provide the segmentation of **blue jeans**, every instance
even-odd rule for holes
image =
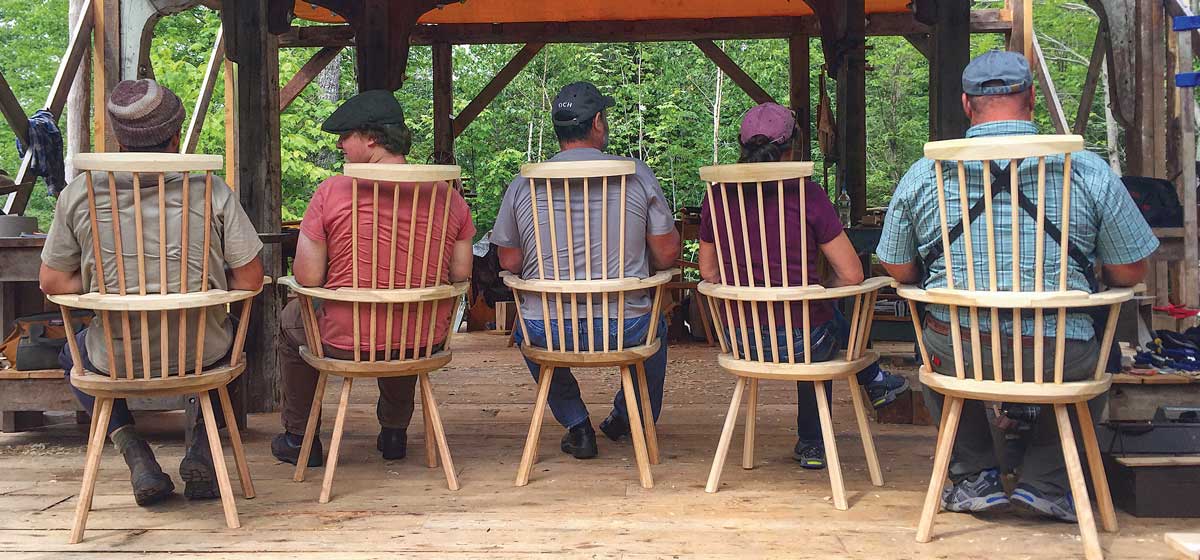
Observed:
[[[812,342],[811,346],[812,362],[828,361],[848,343],[850,324],[839,309],[835,307],[832,319],[811,329]],[[797,433],[800,441],[805,445],[820,445],[824,444],[817,406],[814,382],[797,382],[798,407],[797,418]],[[772,360],[773,352],[777,352],[783,362],[788,361],[788,338],[786,330],[777,329],[772,337],[769,331],[762,332],[760,337],[749,337],[749,359],[757,360],[758,347],[763,346],[765,360]],[[881,370],[875,361],[856,375],[859,385],[864,385],[874,380]],[[803,329],[793,329],[793,349],[797,362],[802,361],[804,357]],[[734,329],[731,343],[741,350],[742,344],[740,329]],[[824,381],[827,401],[832,402],[832,381]]]
[[[80,405],[90,414],[95,414],[95,397],[80,390],[70,383],[70,373],[73,368],[74,364],[69,345],[65,345],[58,356],[60,365],[64,370],[64,375],[72,391]],[[113,432],[122,427],[134,424],[134,418],[128,407],[125,399],[114,399],[106,435],[110,436]],[[104,375],[90,362],[86,345],[86,337],[89,330],[85,328],[75,335],[83,368],[90,371]],[[209,395],[213,402],[216,421],[218,428],[224,428],[225,424],[223,409],[219,404],[219,393],[215,390],[210,390]],[[203,415],[197,415],[196,422],[198,427],[203,421]],[[229,386],[232,394],[238,384],[233,383]]]
[[[572,428],[589,420],[589,413],[582,399],[577,381],[569,368],[560,367],[554,369],[548,397],[550,408],[557,421],[565,427]],[[661,412],[666,365],[667,345],[664,336],[666,329],[665,321],[660,319],[657,332],[661,347],[655,354],[646,359],[643,365],[645,371],[653,416],[656,422]],[[624,320],[624,346],[639,345],[645,342],[650,322],[650,315],[644,315]],[[558,320],[550,320],[549,325],[555,349],[573,350],[573,328],[577,325],[586,325],[586,318],[564,323],[564,341],[558,341]],[[546,326],[542,320],[525,320],[531,345],[541,348],[547,348]],[[628,421],[628,416],[623,389],[619,389],[613,400],[614,415]],[[602,326],[604,319],[594,319],[594,328],[589,331],[595,334],[595,348],[603,348],[604,342]],[[617,320],[609,318],[607,331],[610,347],[614,349],[619,335]],[[541,367],[533,361],[526,359],[531,375],[537,381]],[[518,326],[514,339],[519,346],[523,342],[524,334]],[[638,376],[633,375],[634,388],[639,391]],[[640,399],[635,398],[639,407],[639,413],[644,417]],[[581,349],[589,349],[585,341],[581,340]]]

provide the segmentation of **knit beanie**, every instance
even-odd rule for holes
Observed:
[[[152,80],[141,79],[120,81],[114,89],[107,103],[107,111],[110,117],[116,138],[121,145],[130,148],[142,148],[163,145],[179,132],[185,115],[181,100],[174,92]]]

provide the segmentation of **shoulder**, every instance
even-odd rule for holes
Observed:
[[[899,181],[893,194],[893,199],[905,200],[914,197],[919,193],[927,191],[928,187],[936,181],[936,169],[934,160],[922,157],[909,168]]]
[[[1082,150],[1071,154],[1072,175],[1077,175],[1089,186],[1098,186],[1106,184],[1115,179],[1120,180],[1104,158],[1090,151]]]

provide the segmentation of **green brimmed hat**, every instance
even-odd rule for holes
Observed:
[[[369,90],[358,94],[347,100],[326,119],[321,127],[323,131],[339,135],[372,126],[381,128],[396,127],[407,130],[402,107],[389,90]]]

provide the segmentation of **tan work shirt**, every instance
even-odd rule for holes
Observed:
[[[86,174],[77,176],[59,195],[52,224],[42,252],[42,261],[49,267],[62,272],[81,270],[82,282],[89,292],[99,292],[88,204]],[[208,288],[229,289],[224,269],[248,265],[259,253],[263,245],[237,197],[221,178],[212,176],[212,208],[208,270]],[[159,190],[157,173],[139,175],[147,294],[160,292]],[[165,178],[167,293],[180,293],[180,266],[182,258],[183,175],[167,174]],[[132,173],[114,173],[120,221],[126,293],[139,294],[139,283]],[[189,175],[187,291],[201,290],[205,183],[204,173]],[[111,294],[120,293],[107,173],[92,172],[101,241],[101,254],[106,290]],[[228,351],[232,342],[232,326],[225,306],[207,307],[203,359],[205,366],[218,362]],[[86,345],[89,361],[103,373],[111,372],[101,315],[96,316],[87,332]],[[160,370],[159,312],[149,312],[147,335],[150,341],[152,373]],[[124,373],[124,344],[119,313],[110,313],[110,329],[119,373]],[[185,367],[194,367],[199,309],[188,313]],[[178,312],[168,314],[169,368],[177,372],[178,340]],[[141,316],[130,312],[134,369],[141,370]]]

